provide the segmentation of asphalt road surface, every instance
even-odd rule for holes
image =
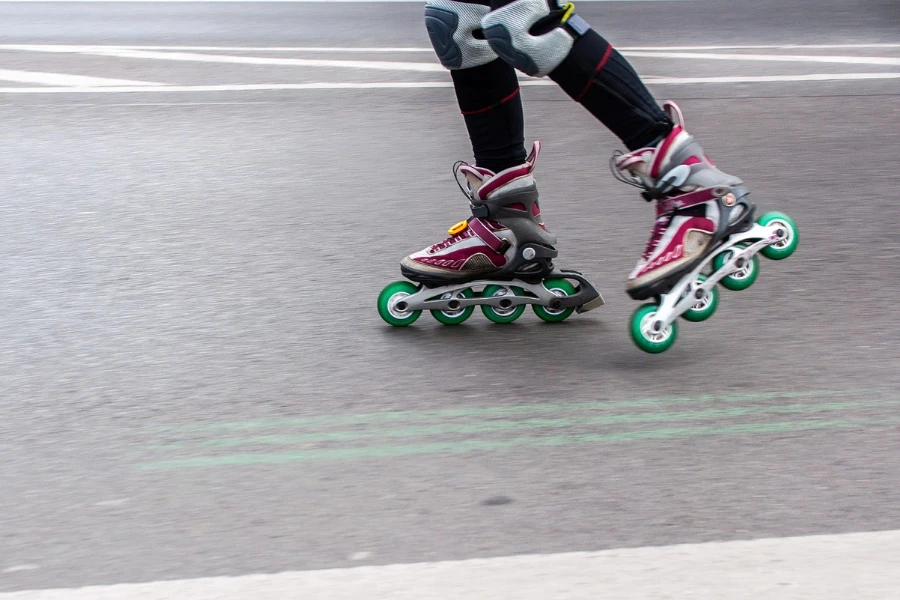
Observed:
[[[652,208],[606,172],[618,141],[555,87],[525,79],[527,137],[546,144],[537,170],[545,221],[560,238],[560,266],[582,270],[602,290],[608,305],[555,326],[528,314],[511,326],[492,325],[478,313],[454,329],[425,316],[406,330],[386,327],[374,308],[379,289],[399,276],[399,258],[437,240],[468,211],[449,170],[471,152],[448,78],[429,49],[418,4],[0,3],[0,592],[207,577],[900,529],[900,352],[897,319],[900,188],[900,19],[896,2],[726,1],[579,3],[578,12],[627,55],[658,97],[679,100],[690,128],[721,168],[747,180],[761,209],[789,212],[800,227],[800,250],[786,262],[763,261],[758,282],[746,292],[723,292],[718,313],[704,324],[682,323],[678,343],[666,354],[651,357],[634,348],[626,330],[633,303],[623,286],[653,224]]]

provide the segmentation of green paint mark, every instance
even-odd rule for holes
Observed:
[[[747,402],[780,399],[842,397],[872,393],[877,390],[859,389],[855,390],[839,390],[784,392],[769,392],[717,395],[705,395],[689,397],[674,396],[574,403],[531,404],[507,406],[474,407],[420,411],[391,411],[338,415],[320,415],[308,417],[270,419],[221,423],[205,423],[167,426],[147,429],[147,433],[226,431],[307,427],[320,427],[382,423],[449,420],[459,418],[482,418],[581,411],[605,410],[638,407],[656,407],[689,404],[701,404],[717,402]]]
[[[515,421],[509,420],[495,420],[472,423],[441,424],[378,430],[338,431],[291,435],[271,435],[240,438],[234,437],[215,439],[194,443],[156,445],[157,449],[173,449],[207,447],[233,447],[257,445],[292,445],[362,440],[376,438],[396,438],[450,435],[466,435],[489,434],[513,430],[567,428],[582,426],[596,426],[664,421],[669,422],[733,418],[761,414],[797,414],[847,410],[857,410],[869,407],[884,407],[900,405],[900,399],[889,400],[814,404],[808,403],[774,406],[754,406],[675,412],[652,412],[584,417],[572,417],[552,419],[540,418]]]
[[[530,447],[629,442],[643,440],[658,440],[720,435],[765,434],[815,430],[891,426],[900,424],[900,418],[882,418],[878,419],[815,421],[796,421],[687,428],[671,428],[641,431],[537,437],[531,436],[497,440],[467,440],[456,442],[439,442],[426,444],[323,449],[266,454],[241,454],[213,457],[201,457],[151,462],[138,465],[138,469],[145,470],[244,465],[281,464],[319,460],[374,458],[387,458],[440,453],[453,454],[481,451],[496,451],[522,447]]]

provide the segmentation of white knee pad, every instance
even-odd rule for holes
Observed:
[[[566,26],[560,25],[541,35],[534,36],[528,32],[538,21],[552,14],[547,0],[517,0],[490,13],[481,20],[484,34],[491,47],[499,56],[519,70],[531,76],[545,76],[554,70],[564,60],[571,50],[576,36],[582,35],[591,28],[583,19],[574,15],[567,20]]]
[[[433,46],[442,65],[451,70],[464,69],[484,65],[498,58],[486,40],[473,37],[473,31],[481,28],[481,19],[490,11],[487,6],[447,0],[427,0],[425,11],[426,28]]]

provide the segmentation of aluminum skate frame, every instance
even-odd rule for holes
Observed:
[[[579,272],[570,270],[553,270],[544,279],[558,278],[577,281],[576,293],[570,296],[558,296],[543,286],[543,282],[529,283],[519,279],[506,280],[480,279],[458,284],[429,287],[420,285],[417,291],[394,304],[396,310],[404,312],[423,310],[456,311],[472,306],[488,305],[503,309],[507,309],[524,304],[537,304],[556,310],[561,310],[572,307],[580,314],[604,305],[604,299],[591,282]],[[471,298],[466,298],[459,295],[464,289],[484,287],[490,285],[520,288],[533,295],[525,296],[516,295],[492,296],[488,297],[477,295]]]
[[[755,223],[747,231],[729,236],[728,242],[707,257],[691,271],[682,277],[670,292],[660,297],[659,306],[653,318],[641,325],[646,333],[661,334],[684,313],[710,294],[713,287],[725,277],[741,270],[762,249],[785,239],[788,234],[782,225],[776,222],[765,226]],[[698,278],[715,257],[728,250],[733,253],[722,268],[708,276],[705,281],[699,282]],[[735,249],[736,244],[753,240],[757,240],[742,250]]]

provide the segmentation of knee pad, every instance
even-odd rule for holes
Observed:
[[[438,57],[443,66],[452,70],[464,69],[484,65],[498,58],[486,40],[474,37],[474,30],[481,30],[481,20],[489,11],[488,6],[447,0],[426,0],[425,19],[427,32]]]
[[[549,30],[539,34],[532,34],[531,30],[540,22],[550,23],[553,18],[548,1],[553,2],[555,0],[517,0],[490,13],[481,20],[484,34],[491,47],[499,56],[519,70],[531,76],[544,76],[555,70],[571,51],[575,38],[589,31],[590,27],[584,20],[572,13],[573,5],[569,4],[556,26],[551,25]]]

